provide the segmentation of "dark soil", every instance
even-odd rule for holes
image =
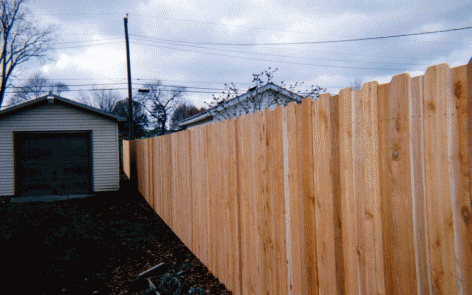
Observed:
[[[169,267],[164,275],[152,279],[153,285],[172,287],[168,282],[184,284],[197,290],[205,290],[210,294],[231,294],[189,250],[151,208],[140,194],[130,186],[129,181],[123,179],[120,192],[98,194],[94,197],[49,203],[30,203],[24,204],[0,202],[0,242],[1,268],[0,283],[4,294],[143,294],[147,285],[136,281],[138,274],[162,262],[166,263]],[[160,289],[161,294],[167,294]]]

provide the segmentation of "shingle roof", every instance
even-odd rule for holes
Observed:
[[[294,93],[275,84],[271,83],[267,83],[267,84],[261,87],[257,88],[250,88],[248,92],[242,95],[236,97],[232,99],[219,104],[214,107],[190,117],[182,121],[179,125],[184,126],[207,119],[208,118],[212,117],[211,111],[219,108],[222,109],[231,106],[247,99],[257,90],[259,94],[263,93],[267,91],[273,91],[278,92],[291,99],[294,101],[298,101],[304,98]]]
[[[50,103],[58,104],[63,105],[80,110],[86,112],[100,116],[107,119],[119,122],[126,121],[126,119],[124,118],[84,104],[76,102],[72,100],[55,95],[49,93],[48,95],[13,106],[0,111],[0,118],[9,116],[28,109],[32,109]]]

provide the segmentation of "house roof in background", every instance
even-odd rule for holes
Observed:
[[[280,93],[286,97],[294,101],[300,101],[303,97],[292,92],[275,84],[271,83],[268,83],[262,87],[251,89],[246,93],[242,95],[236,97],[230,100],[220,103],[214,107],[190,117],[182,121],[179,126],[183,127],[206,119],[213,117],[212,111],[217,110],[221,111],[226,108],[241,102],[247,99],[256,93],[260,94],[268,91],[272,91]]]
[[[127,121],[124,118],[84,104],[76,102],[72,100],[55,95],[50,94],[17,105],[12,106],[0,111],[0,119],[26,110],[35,108],[39,106],[46,105],[50,103],[62,105],[67,106],[73,108],[105,118],[111,120],[119,122]]]

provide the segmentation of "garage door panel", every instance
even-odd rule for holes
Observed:
[[[21,195],[60,194],[85,193],[90,192],[91,186],[91,170],[90,133],[39,133],[37,134],[21,134],[15,137],[16,170],[17,192]]]
[[[81,193],[88,192],[89,186],[89,179],[86,177],[81,177],[79,178],[74,178],[64,179],[56,182],[57,186],[56,185],[57,194],[68,194]]]
[[[89,185],[89,181],[88,177],[80,177],[64,179],[59,179],[50,181],[32,180],[22,182],[23,195],[59,195],[70,194],[83,193],[88,191]]]
[[[27,181],[22,183],[21,190],[19,193],[21,195],[52,195],[53,193],[53,189],[50,184],[43,181]]]
[[[57,138],[58,135],[54,135],[55,137],[45,139],[43,138],[27,138],[20,142],[20,149],[17,158],[21,160],[21,164],[35,164],[44,163],[45,161],[62,163],[64,162],[79,163],[89,158],[88,139],[84,137],[76,138],[64,137],[66,138]]]
[[[23,173],[24,175],[22,179],[25,181],[36,180],[43,180],[47,181],[55,179],[62,179],[73,178],[79,176],[89,177],[90,171],[90,166],[85,164],[76,164],[62,163],[62,166],[42,165],[23,165]]]

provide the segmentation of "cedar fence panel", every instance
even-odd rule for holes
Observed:
[[[472,61],[467,65],[451,68],[446,63],[429,67],[424,76],[411,77],[407,74],[397,75],[387,84],[368,82],[360,90],[342,89],[338,95],[322,94],[318,100],[306,99],[300,104],[291,103],[287,106],[159,137],[124,142],[124,169],[146,200],[183,241],[234,294],[472,294],[471,154],[472,148]]]

